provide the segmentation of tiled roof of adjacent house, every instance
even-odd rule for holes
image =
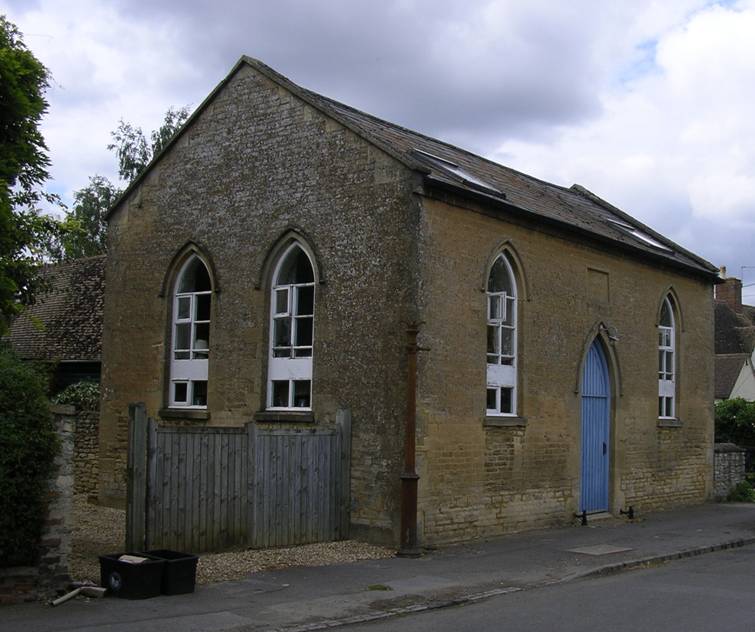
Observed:
[[[748,354],[742,353],[738,354],[732,354],[716,355],[715,360],[715,374],[714,397],[717,399],[725,399],[729,398],[739,375],[749,356]]]
[[[715,354],[751,354],[755,345],[755,308],[748,306],[743,306],[742,313],[738,314],[728,304],[721,302],[715,302]]]
[[[101,354],[102,324],[104,289],[105,256],[97,256],[46,266],[43,273],[48,283],[47,289],[39,295],[35,304],[27,308],[12,324],[8,337],[15,352],[22,358],[50,361],[99,361]]]
[[[755,346],[755,307],[743,305],[742,312],[738,313],[725,302],[716,301],[715,309],[715,399],[725,399],[729,397],[742,368],[750,358]]]
[[[617,250],[658,261],[715,279],[718,271],[715,266],[681,247],[579,185],[568,188],[543,181],[491,161],[460,148],[389,122],[300,87],[259,61],[245,56],[237,63],[229,74],[204,101],[184,125],[185,130],[241,66],[248,65],[330,117],[339,122],[412,169],[422,174],[428,186],[443,188],[475,198],[498,212],[517,213],[542,224],[556,225],[604,243]],[[114,206],[112,213],[148,172],[149,166],[129,187]],[[152,166],[180,135],[180,131],[153,161]]]

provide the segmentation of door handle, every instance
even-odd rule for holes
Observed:
[[[607,446],[605,441],[602,445],[603,455],[606,455],[607,451]]]

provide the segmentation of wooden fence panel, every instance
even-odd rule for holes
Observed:
[[[166,548],[190,552],[220,551],[239,546],[272,547],[348,538],[350,498],[350,417],[347,411],[338,411],[336,427],[308,429],[262,428],[253,423],[243,427],[164,427],[146,418],[143,407],[134,406],[131,413],[138,421],[131,424],[129,450],[129,495],[127,533],[128,549]]]
[[[342,496],[349,488],[348,481],[343,479],[345,473],[348,480],[349,458],[343,459],[344,433],[350,430],[350,425],[341,420],[335,429],[300,430],[284,429],[255,429],[253,458],[254,478],[250,486],[253,517],[251,547],[280,546],[341,539],[347,536],[348,515],[343,517],[344,511],[348,512],[349,501],[344,502]]]
[[[241,519],[247,484],[241,464],[248,459],[246,434],[244,428],[180,427],[165,428],[157,426],[150,437],[154,443],[150,448],[150,488],[147,526],[149,548],[166,548],[191,552],[221,550],[244,544],[247,538],[248,522]]]
[[[146,527],[148,460],[148,448],[147,443],[148,431],[146,409],[143,403],[129,405],[129,415],[127,467],[126,541],[125,548],[129,551],[137,551],[142,549],[145,543]]]

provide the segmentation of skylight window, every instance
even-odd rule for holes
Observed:
[[[618,226],[630,235],[639,240],[651,246],[665,251],[672,252],[672,249],[657,240],[646,233],[633,226],[621,221],[609,218],[606,217],[607,221]]]
[[[473,186],[475,188],[481,189],[505,198],[505,194],[494,186],[483,180],[473,175],[458,165],[452,162],[429,153],[415,148],[414,152],[437,168],[450,174],[461,180],[465,184]]]

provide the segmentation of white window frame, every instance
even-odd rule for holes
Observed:
[[[317,272],[313,260],[306,248],[298,241],[294,241],[279,255],[272,277],[270,300],[268,374],[267,386],[266,409],[272,411],[312,411],[312,374],[314,339],[314,317],[316,298]],[[308,259],[312,272],[313,282],[289,284],[279,284],[278,280],[282,265],[295,249],[301,250]],[[290,346],[275,347],[275,322],[288,319],[290,326]],[[311,319],[312,325],[311,345],[296,346],[296,341],[298,322],[303,319]],[[301,289],[312,287],[312,315],[298,315],[298,299]],[[288,406],[273,406],[274,382],[283,381],[288,382]],[[309,406],[295,406],[295,381],[309,381]],[[277,311],[278,295],[285,292],[286,311]],[[286,357],[276,357],[275,350],[281,351],[289,348],[290,355]],[[308,352],[306,357],[297,356],[297,352]]]
[[[659,319],[658,330],[658,387],[659,419],[676,419],[676,329],[675,316],[672,303],[667,295],[663,304],[667,309],[670,317],[671,325],[664,325]],[[663,305],[660,313],[663,314]]]
[[[205,262],[195,254],[187,259],[176,278],[173,295],[170,355],[169,406],[174,408],[206,410],[208,404],[196,405],[192,404],[196,382],[204,382],[207,390],[208,384],[209,344],[198,344],[196,330],[198,325],[207,325],[211,330],[212,298],[212,290],[192,292],[180,292],[181,280],[195,260],[202,264],[210,277],[209,270]],[[197,315],[200,296],[209,296],[210,306],[210,318],[199,320]],[[185,349],[177,349],[178,339],[177,331],[179,326],[189,326],[189,347]],[[176,400],[176,386],[180,384],[186,384],[186,400]],[[180,303],[189,302],[188,316],[181,318]],[[177,353],[188,353],[189,358],[176,358]]]
[[[503,252],[498,255],[489,268],[486,284],[486,341],[490,326],[494,327],[497,343],[497,352],[490,354],[486,346],[486,379],[487,383],[486,400],[486,416],[514,417],[518,415],[517,399],[518,395],[518,314],[516,277],[506,254]],[[490,275],[499,258],[504,262],[512,290],[511,296],[504,292],[492,292],[488,291]],[[504,354],[501,343],[504,330],[511,330],[511,354]],[[511,411],[501,413],[501,401],[504,390],[510,390],[511,398]],[[487,406],[488,397],[494,393],[495,409]],[[505,322],[510,313],[509,325]],[[495,361],[491,363],[491,356],[495,356]],[[497,303],[498,309],[492,309]]]

